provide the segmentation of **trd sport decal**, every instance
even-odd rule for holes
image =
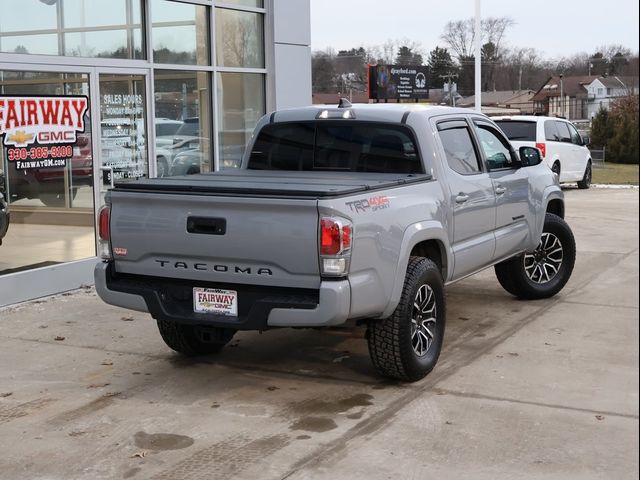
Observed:
[[[345,205],[349,207],[351,212],[359,213],[374,212],[385,209],[390,208],[390,199],[386,196],[375,196],[367,199],[363,199],[349,202],[345,202]]]

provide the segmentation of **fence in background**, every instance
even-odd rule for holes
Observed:
[[[604,147],[600,150],[590,149],[591,156],[592,162],[593,167],[598,168],[603,168],[605,164],[606,158],[606,147]]]

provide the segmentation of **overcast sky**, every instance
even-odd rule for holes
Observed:
[[[600,45],[621,44],[637,53],[639,39],[638,0],[482,0],[482,16],[509,16],[517,23],[506,32],[506,42],[511,46],[536,48],[545,58],[557,58],[581,52],[593,53]],[[421,43],[423,51],[427,53],[438,45],[447,46],[439,39],[447,21],[469,18],[474,15],[475,0],[394,0],[387,2],[371,0],[311,0],[311,30],[312,50],[324,50],[329,47],[339,50],[362,46],[380,45],[389,39],[408,39]]]

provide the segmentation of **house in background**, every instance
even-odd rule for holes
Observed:
[[[494,91],[482,92],[481,97],[481,104],[483,113],[490,114],[494,111],[494,114],[534,114],[534,105],[532,99],[535,93],[533,90],[509,90],[507,91]],[[471,108],[475,106],[475,94],[463,99],[457,103],[457,106]]]
[[[638,77],[624,77],[611,76],[607,77],[599,77],[592,81],[586,88],[588,96],[588,119],[592,120],[600,108],[610,110],[610,104],[618,98],[630,95],[638,95],[640,90],[639,87]]]
[[[569,76],[565,77],[555,76],[549,78],[533,97],[535,114],[541,115],[562,117],[577,123],[589,123],[601,107],[609,109],[611,104],[615,99],[629,95],[638,95],[640,90],[638,86],[638,77]]]
[[[596,78],[592,76],[554,76],[549,78],[541,88],[536,93],[533,98],[535,113],[539,115],[563,117],[573,121],[583,121],[588,120],[587,111],[588,97],[586,87]]]

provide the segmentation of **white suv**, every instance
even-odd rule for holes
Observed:
[[[493,119],[506,134],[516,150],[522,146],[528,146],[537,147],[541,152],[545,162],[558,176],[561,183],[577,182],[579,188],[586,189],[591,185],[592,165],[590,152],[587,147],[588,141],[584,141],[574,125],[569,121],[554,117],[532,116],[511,116],[509,117],[494,117]]]

